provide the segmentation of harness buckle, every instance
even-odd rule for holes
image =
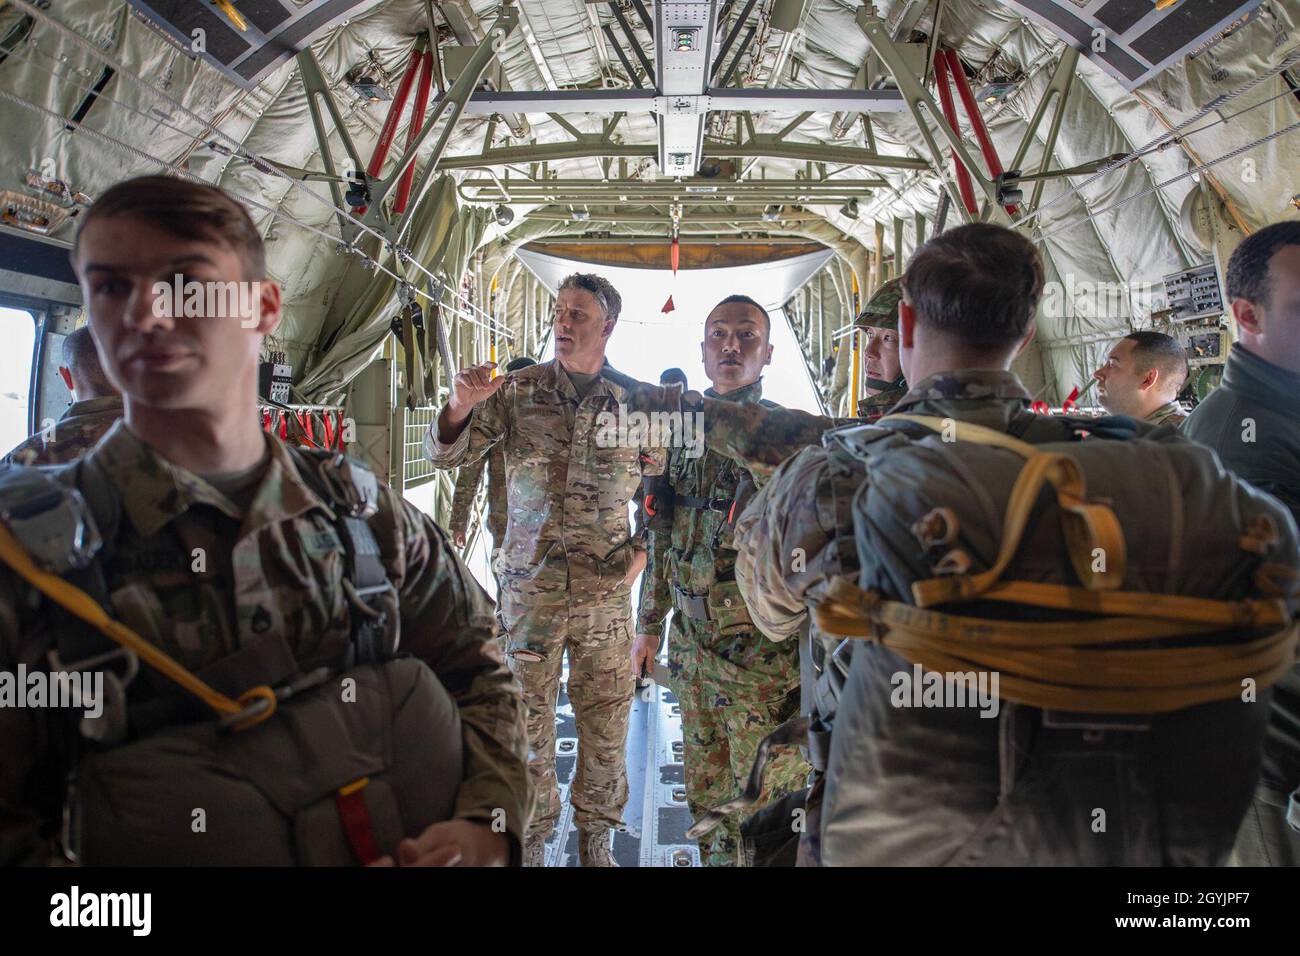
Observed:
[[[14,468],[4,476],[4,494],[0,496],[0,518],[34,561],[46,571],[57,574],[86,568],[103,544],[84,497],[74,488],[64,486],[39,468]]]
[[[347,515],[364,520],[373,516],[378,511],[378,484],[375,475],[368,469],[354,466],[349,458],[341,453],[337,453],[321,460],[318,467],[318,472],[330,491],[333,501],[341,505]]]
[[[706,621],[711,620],[707,599],[707,595],[690,594],[674,584],[674,607],[683,614],[692,619]]]

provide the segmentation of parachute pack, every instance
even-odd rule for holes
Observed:
[[[428,666],[415,658],[395,656],[398,633],[393,590],[366,519],[375,513],[377,494],[374,475],[341,454],[292,450],[301,477],[335,510],[347,581],[369,613],[352,610],[352,636],[342,660],[304,672],[284,638],[270,634],[195,674],[111,616],[105,606],[102,563],[120,509],[114,491],[90,459],[59,469],[8,469],[0,477],[0,559],[44,598],[55,637],[50,670],[100,672],[104,678],[105,713],[93,719],[63,719],[69,770],[63,837],[64,852],[76,862],[100,865],[362,865],[394,852],[399,841],[452,816],[462,774],[462,735],[456,703]],[[142,662],[168,678],[177,693],[143,696],[130,690]]]
[[[838,702],[821,814],[821,861],[827,864],[1216,864],[1227,855],[1255,782],[1271,684],[1296,665],[1293,609],[1300,563],[1295,522],[1281,505],[1225,472],[1213,453],[1162,427],[1130,440],[1106,440],[1117,420],[1041,419],[1029,441],[966,422],[895,414],[877,423],[827,434],[840,543],[852,548],[859,581],[838,578],[812,615],[821,632],[857,641]],[[971,691],[980,676],[996,677],[994,708],[953,699],[953,688]],[[940,695],[898,694],[923,674],[943,677]]]

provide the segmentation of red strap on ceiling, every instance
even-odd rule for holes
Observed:
[[[366,171],[369,179],[373,180],[379,177],[386,159],[417,72],[421,61],[421,50],[413,49],[406,70],[402,78],[396,95],[390,104],[388,113]],[[356,215],[364,214],[368,207],[359,207]]]
[[[941,51],[939,55],[947,59],[948,66],[979,144],[990,174],[990,178],[995,179],[1003,173],[1003,168],[988,130],[974,97],[956,51],[951,49]],[[1018,207],[1012,203],[1004,207],[1009,214],[1016,215]]]
[[[432,52],[424,51],[421,60],[422,64],[414,107],[408,127],[406,149],[403,154],[404,158],[409,154],[422,127],[424,115],[430,94],[432,75]],[[399,214],[405,211],[409,200],[416,165],[414,161],[407,165],[399,184],[393,208],[394,213]]]
[[[960,137],[960,126],[957,119],[955,106],[948,78],[948,60],[942,56],[937,56],[935,62],[936,84],[945,118],[955,134]],[[956,150],[952,150],[952,154],[960,195],[969,213],[973,215],[978,211],[972,183],[968,171],[957,155]]]

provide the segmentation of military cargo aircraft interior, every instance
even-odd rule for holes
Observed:
[[[0,864],[56,869],[257,867],[782,868],[806,867],[1283,868],[1300,859],[1300,1],[1282,0],[0,0],[0,800]],[[1249,893],[1167,900],[1117,876],[1096,916],[1250,926]],[[34,906],[52,927],[109,925],[86,877]]]

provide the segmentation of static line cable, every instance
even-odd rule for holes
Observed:
[[[1131,152],[1115,164],[1097,172],[1081,183],[1068,189],[1056,197],[1012,222],[1012,226],[1020,226],[1037,218],[1045,211],[1077,193],[1101,178],[1126,166],[1147,153],[1176,141],[1183,136],[1188,128],[1212,112],[1300,62],[1300,47],[1290,53],[1282,62],[1272,69],[1253,78],[1241,86],[1217,97],[1186,120],[1157,137],[1145,146]]]
[[[129,70],[110,54],[25,0],[11,0],[11,4],[46,25],[131,81],[159,97],[202,126],[204,132],[193,138],[200,139],[210,133],[228,143],[233,155],[249,163],[262,172],[284,180],[336,214],[343,216],[364,232],[373,236],[392,251],[397,261],[408,263],[434,281],[439,281],[437,276],[412,257],[404,253],[384,235],[356,218],[351,211],[333,205],[331,201],[245,148],[241,143],[221,131],[211,122],[197,115],[163,90]],[[313,231],[318,231],[284,213],[287,219]],[[250,204],[274,214],[273,210],[249,200]],[[473,310],[481,312],[490,322],[491,318],[466,300],[466,304]],[[118,144],[135,152],[139,151],[125,143]],[[346,248],[354,249],[340,239],[335,240]],[[80,129],[85,128],[68,120],[68,124]],[[153,157],[149,157],[151,161],[160,162]],[[365,259],[371,258],[360,253]]]
[[[1150,188],[1095,211],[1090,211],[1086,216],[1063,225],[1037,238],[1035,242],[1040,243],[1104,214],[1124,207],[1141,198],[1223,162],[1230,160],[1250,150],[1296,130],[1300,130],[1300,121],[1276,131],[1219,157],[1201,164]]]
[[[71,128],[107,145],[118,148],[137,160],[149,165],[160,167],[180,178],[203,185],[211,185],[199,177],[174,164],[150,155],[131,145],[8,91],[0,88],[0,98]],[[302,221],[283,211],[246,197],[239,197],[241,201],[268,214],[274,218],[290,223],[327,240],[348,253],[356,256],[363,262],[385,273],[401,286],[410,286],[409,281],[374,258],[347,244],[340,238]],[[508,328],[495,327],[454,307],[450,310],[473,324],[503,333],[512,341],[514,337]],[[442,305],[440,301],[413,287],[415,294],[430,302]],[[435,276],[431,280],[438,283],[440,291],[447,292],[447,284]]]

